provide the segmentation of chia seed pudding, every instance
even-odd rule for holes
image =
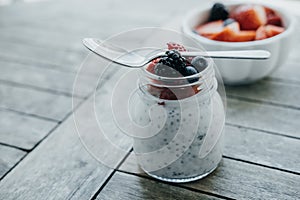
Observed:
[[[140,90],[138,91],[133,114],[133,121],[140,126],[146,126],[150,123],[149,133],[149,137],[138,138],[134,138],[134,150],[139,164],[146,173],[151,176],[164,181],[175,182],[187,182],[197,180],[204,177],[213,171],[218,165],[222,157],[222,134],[225,121],[225,114],[222,100],[217,90],[217,83],[214,73],[212,62],[205,58],[208,61],[197,67],[194,61],[199,59],[193,58],[192,62],[184,60],[184,62],[189,63],[191,67],[195,66],[196,72],[187,75],[178,70],[184,76],[180,76],[171,70],[175,68],[164,70],[161,66],[160,72],[158,72],[156,65],[163,62],[157,60],[142,70],[140,78]],[[169,76],[162,76],[158,73],[166,73],[165,72],[174,74]],[[171,57],[168,51],[166,60]],[[199,60],[203,63],[203,57]],[[154,118],[160,120],[152,120]]]

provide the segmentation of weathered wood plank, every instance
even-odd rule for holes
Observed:
[[[76,51],[82,50],[82,44],[81,40],[86,34],[74,32],[66,37],[62,32],[48,31],[43,29],[28,27],[19,26],[15,27],[14,25],[10,27],[6,27],[1,29],[1,36],[0,43],[3,41],[8,41],[15,44],[21,44],[31,46],[44,47],[46,46],[54,50],[69,49]],[[105,33],[101,33],[100,34],[98,30],[94,35],[98,34],[100,38],[100,36]],[[22,32],[22,34],[18,33]]]
[[[29,150],[33,148],[38,142],[46,136],[49,132],[57,123],[27,116],[18,114],[12,112],[2,111],[0,109],[0,142],[3,143],[19,147],[25,149]]]
[[[72,108],[72,104],[71,97],[61,95],[57,95],[45,92],[33,90],[31,89],[14,87],[2,84],[0,87],[0,97],[1,95],[0,107],[14,110],[30,114],[36,115],[55,120],[59,121],[63,119],[67,114],[71,112]]]
[[[293,172],[300,173],[300,160],[299,156],[300,146],[300,140],[265,133],[248,129],[229,126],[226,126],[224,138],[224,156],[256,163],[285,170]],[[125,163],[131,168],[137,170],[132,162]]]
[[[270,77],[272,77],[269,79],[275,78],[275,82],[277,78],[289,81],[293,81],[297,83],[299,83],[300,81],[300,74],[299,67],[300,67],[299,63],[300,61],[295,59],[300,57],[299,56],[298,54],[296,55],[299,57],[292,58],[294,57],[289,57],[290,61],[273,73]],[[298,48],[297,51],[298,53]]]
[[[105,84],[105,90],[100,91],[97,97],[103,96],[100,101],[94,102],[94,99],[90,99],[82,104],[76,112],[64,122],[47,138],[37,147],[6,177],[0,183],[0,199],[30,199],[34,198],[39,199],[90,199],[106,180],[112,171],[112,169],[101,163],[109,163],[111,167],[116,167],[129,151],[131,147],[131,140],[125,135],[118,130],[111,117],[111,121],[106,120],[101,122],[101,130],[111,130],[106,136],[110,142],[103,142],[104,137],[99,138],[100,134],[99,125],[97,120],[103,118],[107,119],[110,107],[105,105],[109,105],[110,101],[106,92],[113,90],[113,85]],[[96,157],[98,152],[107,160],[103,162],[98,161],[89,154],[87,149]],[[95,105],[98,111],[102,115],[95,119]],[[76,116],[76,125],[74,120],[73,116]],[[86,142],[84,147],[81,141]],[[111,142],[117,146],[112,147]],[[116,147],[123,150],[117,151]],[[105,68],[97,68],[102,71]]]
[[[8,172],[26,153],[26,152],[16,149],[1,145],[0,146],[0,178]]]
[[[48,90],[53,91],[61,92],[72,96],[73,90],[73,85],[75,80],[76,74],[72,73],[61,72],[47,68],[42,68],[38,66],[30,66],[22,64],[18,64],[7,62],[0,61],[1,69],[0,80],[4,80],[10,82],[27,85],[29,86],[36,87]],[[84,97],[88,94],[93,91],[95,83],[93,83],[94,80],[87,76],[80,76],[82,90],[76,91],[75,95],[82,97]]]
[[[45,140],[31,153],[4,179],[0,183],[0,199],[7,199],[67,199],[71,198],[78,199],[88,199],[92,197],[108,177],[112,170],[94,159],[86,150],[82,144],[76,132],[76,128],[74,123],[74,119],[71,117]],[[90,123],[93,121],[92,117],[94,113],[87,110],[85,105],[78,110],[80,118],[80,122],[85,123],[85,127],[80,129],[84,133],[96,135],[98,130],[95,126],[91,127]],[[110,157],[111,162],[117,165],[124,155],[120,157]],[[115,138],[115,142],[119,141],[119,145],[129,145],[121,138]],[[97,138],[91,138],[96,146],[100,144]],[[101,144],[100,149],[105,150],[105,144]],[[107,152],[108,157],[112,152]],[[94,104],[91,103],[87,106],[89,107]]]
[[[65,65],[61,65],[53,63],[53,62],[41,60],[38,58],[30,58],[20,55],[2,55],[0,52],[0,57],[1,61],[6,62],[19,64],[33,66],[37,66],[41,68],[49,68],[53,70],[65,72],[76,73],[77,69],[78,71],[79,66],[73,65],[74,66]]]
[[[226,122],[232,124],[258,129],[291,136],[295,137],[300,138],[300,125],[299,121],[300,117],[300,110],[279,107],[275,106],[256,103],[242,101],[234,99],[227,99],[227,115]]]
[[[226,93],[231,96],[244,98],[267,102],[295,108],[300,109],[300,104],[299,106],[300,98],[300,85],[282,83],[274,81],[269,81],[263,80],[253,84],[244,86],[226,87]]]
[[[87,33],[92,29],[111,31],[109,34],[120,32],[120,31],[135,28],[139,26],[159,26],[163,20],[166,21],[170,15],[170,12],[175,12],[183,9],[183,7],[187,10],[190,6],[199,4],[196,2],[190,1],[190,5],[174,6],[168,13],[163,6],[158,6],[149,2],[141,2],[136,0],[132,0],[129,2],[124,2],[120,1],[114,2],[100,1],[102,2],[89,1],[89,3],[84,3],[81,1],[74,1],[64,1],[59,4],[51,2],[45,2],[34,5],[25,6],[21,4],[10,6],[10,8],[3,12],[1,16],[12,16],[7,20],[1,20],[0,23],[3,27],[10,26],[22,26],[43,28],[46,30],[50,30],[54,31],[59,30],[69,33],[76,32]],[[159,15],[153,15],[153,9],[160,13]],[[107,16],[111,16],[109,19],[111,23],[107,23]],[[127,23],[123,23],[121,19],[126,19]],[[18,11],[20,15],[15,15],[13,14]],[[25,7],[27,12],[22,11]],[[110,25],[114,23],[114,27]],[[119,9],[121,8],[128,8],[126,9]]]
[[[298,197],[300,193],[299,186],[300,176],[263,167],[228,159],[224,157],[219,167],[210,175],[202,180],[186,184],[184,186],[202,191],[237,199],[290,199],[292,200]],[[135,157],[131,154],[123,164],[120,169],[121,170],[133,173],[143,173],[136,163]]]
[[[140,177],[119,172],[116,172],[107,184],[99,194],[96,199],[99,200],[112,200],[110,199],[119,200],[154,200],[152,199],[159,200],[179,200],[186,199],[190,200],[203,199],[203,200],[210,199],[221,199],[211,196],[210,196],[178,187],[175,187],[171,185],[162,183],[163,182],[158,182]]]
[[[40,47],[32,46],[21,44],[14,44],[6,41],[6,42],[2,41],[1,43],[0,54],[3,56],[8,57],[12,56],[16,57],[16,55],[20,56],[21,57],[26,57],[29,59],[36,59],[47,62],[62,66],[63,65],[65,65],[70,68],[75,67],[78,65],[80,65],[83,60],[87,54],[83,51],[85,50],[83,47],[81,52],[76,52],[69,49],[53,50],[50,48],[44,47]]]
[[[300,159],[299,155],[300,149],[300,140],[281,136],[274,135],[248,129],[229,126],[226,126],[225,132],[224,143],[224,155],[232,158],[239,159],[281,169],[295,172],[300,174]]]

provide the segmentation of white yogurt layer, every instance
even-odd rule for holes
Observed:
[[[152,128],[149,132],[149,138],[134,138],[134,149],[139,163],[143,170],[150,175],[162,180],[176,182],[186,182],[200,178],[208,174],[216,168],[222,157],[222,135],[224,124],[225,114],[221,98],[218,93],[214,91],[213,93],[204,94],[199,93],[186,99],[175,101],[164,101],[164,105],[160,105],[157,100],[151,96],[141,92],[137,101],[134,107],[133,118],[138,125],[144,126],[150,123]],[[150,117],[158,119],[167,121],[163,126],[161,124],[153,124],[153,120],[148,116],[151,111]],[[158,109],[162,107],[165,112],[151,112]],[[155,130],[158,134],[152,134]]]

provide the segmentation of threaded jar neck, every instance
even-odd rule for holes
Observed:
[[[165,77],[159,76],[147,70],[147,66],[143,67],[139,72],[139,87],[144,93],[148,93],[155,97],[159,99],[168,100],[178,100],[187,98],[197,94],[201,96],[216,89],[217,86],[216,81],[214,68],[212,59],[208,58],[208,64],[206,68],[200,72],[196,74],[190,76],[184,77],[183,76],[177,77]],[[192,82],[188,80],[197,80]]]

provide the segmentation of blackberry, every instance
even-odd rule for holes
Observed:
[[[193,59],[192,64],[191,64],[183,57],[180,54],[177,50],[167,50],[165,54],[158,62],[154,68],[154,73],[159,76],[168,77],[173,77],[190,76],[196,74],[201,71],[205,68],[207,67],[207,62],[205,58],[203,57],[197,57]],[[191,83],[198,81],[198,80],[197,76],[196,78],[190,78],[187,80],[190,84]]]
[[[215,3],[212,8],[210,14],[209,21],[224,20],[228,18],[229,14],[229,12],[228,11],[224,5],[225,4],[219,3]]]
[[[159,75],[160,76],[172,77],[177,76],[177,77],[181,75],[180,74],[186,66],[186,59],[180,55],[180,53],[176,50],[169,50],[167,51],[166,52],[166,56],[162,57],[157,64],[154,69],[155,74]]]

